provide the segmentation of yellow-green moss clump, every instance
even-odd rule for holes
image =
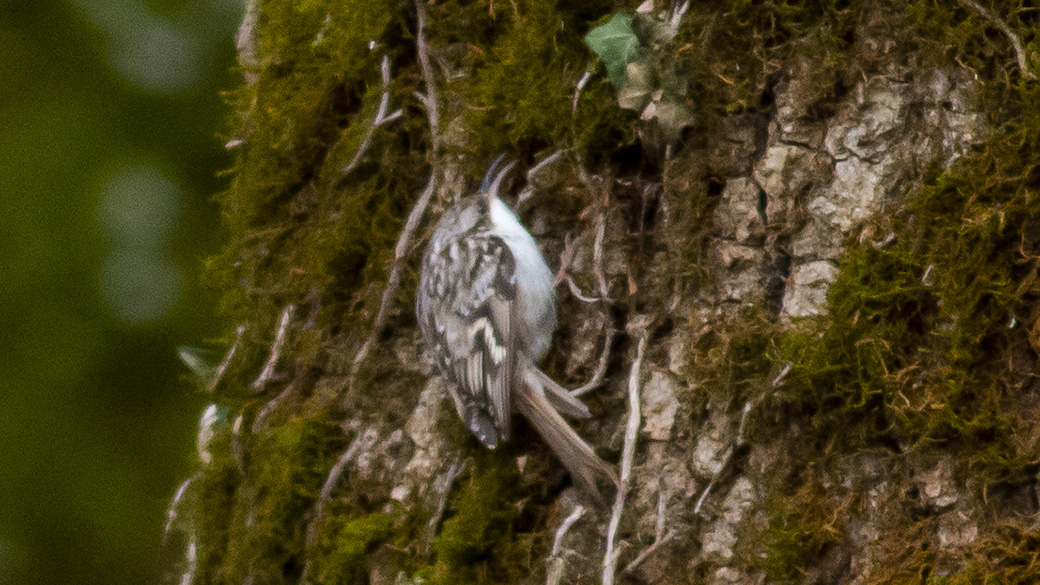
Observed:
[[[278,583],[302,572],[305,546],[305,514],[313,507],[325,478],[335,459],[334,448],[341,444],[339,433],[329,426],[303,419],[297,419],[285,422],[260,434],[251,448],[247,464],[250,480],[238,486],[225,556],[216,572],[217,576],[230,582],[239,582],[251,574],[255,583]]]
[[[383,513],[376,513],[363,517],[346,519],[331,539],[331,550],[317,560],[315,564],[319,567],[315,572],[313,579],[315,583],[326,583],[330,585],[344,583],[365,583],[368,577],[367,557],[375,545],[390,538],[393,533],[393,516]]]
[[[860,73],[845,70],[853,30],[865,4],[855,0],[820,0],[780,1],[723,0],[714,2],[692,4],[682,23],[675,43],[674,58],[691,70],[698,88],[697,96],[702,116],[728,115],[757,111],[771,106],[771,79],[785,67],[790,67],[793,56],[802,55],[812,64],[814,74],[811,79],[816,99],[803,100],[811,107],[815,107],[815,101],[831,99],[845,77],[855,79]],[[822,113],[810,111],[806,115],[818,115]]]
[[[830,314],[825,320],[804,324],[782,342],[783,353],[796,364],[787,383],[787,395],[811,411],[814,428],[852,446],[875,444],[898,445],[902,450],[925,444],[945,444],[962,449],[975,478],[985,469],[989,478],[1001,475],[1007,465],[1022,465],[1013,437],[1022,429],[1016,402],[1027,381],[1020,352],[1031,350],[1027,323],[1040,295],[1034,255],[1040,247],[1039,195],[1033,178],[1040,170],[1040,125],[994,136],[982,151],[968,156],[947,171],[933,173],[890,220],[878,222],[879,241],[889,229],[896,239],[882,246],[865,237],[850,242],[840,263],[841,274],[829,293]]]
[[[473,461],[474,469],[468,480],[464,481],[453,498],[449,509],[450,517],[445,522],[433,546],[437,559],[433,566],[420,572],[430,584],[477,584],[511,582],[531,568],[524,555],[517,555],[517,548],[522,546],[516,540],[514,524],[519,513],[516,503],[518,475],[511,459],[493,451],[479,454]]]
[[[747,547],[765,554],[752,554],[745,560],[763,571],[770,582],[779,583],[795,583],[803,576],[807,567],[818,561],[825,547],[841,542],[844,537],[847,518],[835,511],[839,508],[818,478],[809,473],[808,478],[793,494],[772,493],[763,507],[769,514],[764,530],[745,534],[744,538],[755,545]]]
[[[979,109],[989,115],[992,135],[948,169],[933,168],[920,184],[886,204],[886,210],[850,238],[839,262],[840,274],[828,293],[828,315],[782,326],[742,313],[739,327],[719,329],[699,337],[691,360],[696,381],[741,401],[763,397],[749,425],[749,442],[789,441],[783,464],[765,472],[770,494],[759,509],[765,519],[749,521],[760,536],[750,561],[776,582],[799,582],[832,544],[847,546],[845,520],[862,514],[863,495],[841,486],[850,462],[862,453],[898,471],[887,480],[901,487],[885,503],[889,512],[875,557],[875,582],[979,583],[1027,582],[1036,558],[1020,553],[1037,535],[1007,513],[1022,507],[1011,498],[1035,480],[1040,428],[1034,376],[1040,345],[1040,84],[1023,79],[1005,37],[978,33],[985,25],[974,16],[975,29],[968,35],[958,28],[967,15],[933,3],[911,3],[904,28],[918,36],[905,38],[926,51],[925,61],[944,67],[970,53],[970,67],[980,74]],[[922,508],[910,471],[916,461],[941,454],[954,460],[953,480],[978,504],[978,538],[963,550],[939,552],[934,541],[938,513]],[[770,65],[765,59],[746,87],[737,82],[727,90],[735,104]],[[753,43],[789,27],[783,19],[771,28],[754,27]],[[1027,30],[1022,12],[1008,5],[1015,30]],[[707,35],[693,20],[686,31],[691,42]],[[775,391],[769,382],[788,363],[792,368]],[[852,23],[863,15],[831,14],[832,23]],[[769,10],[768,2],[750,10]]]
[[[363,161],[348,176],[343,172],[371,123],[383,91],[379,66],[384,53],[393,60],[399,56],[388,40],[400,34],[402,25],[396,18],[396,7],[381,2],[353,0],[346,2],[257,2],[256,47],[258,66],[248,73],[256,78],[231,94],[240,118],[231,136],[241,141],[230,187],[220,198],[231,242],[222,255],[209,263],[226,291],[225,309],[235,320],[253,323],[246,336],[259,343],[275,325],[280,307],[292,302],[318,304],[334,311],[317,315],[326,333],[359,306],[367,308],[375,294],[365,290],[365,284],[383,279],[390,251],[407,209],[422,185],[423,163],[397,135],[402,129],[415,130],[405,120],[375,134]],[[393,108],[413,106],[417,80],[396,75],[390,87]],[[313,364],[316,354],[301,355],[301,360]]]
[[[894,461],[906,462],[939,449],[955,458],[955,481],[970,488],[981,503],[1033,480],[1038,438],[1037,407],[1030,398],[1038,347],[1035,331],[1040,309],[1040,104],[1035,85],[1006,89],[1003,99],[1013,99],[1020,109],[980,148],[946,170],[934,170],[921,186],[849,242],[839,264],[842,272],[828,294],[828,316],[800,321],[776,338],[775,367],[787,362],[794,364],[773,404],[784,414],[771,424],[803,423],[800,442],[806,451],[794,456],[829,468],[859,450],[878,450]],[[769,534],[774,534],[766,567],[778,577],[795,578],[788,570],[819,547],[812,538],[822,527],[801,520],[821,520],[853,513],[847,506],[819,497],[822,513],[807,517],[783,504],[769,508]],[[987,575],[1015,575],[1032,562],[1018,554],[1020,538],[1009,540],[983,523],[979,540],[959,560],[944,560],[946,567],[964,564],[964,572],[927,583],[962,583]],[[919,505],[911,498],[883,537],[896,556],[878,574],[928,576],[941,556],[910,545],[898,547],[901,538],[931,538],[913,511]],[[778,486],[782,493],[803,490],[809,478],[800,472]],[[982,558],[992,559],[985,569]]]
[[[447,95],[465,104],[459,113],[470,133],[463,137],[465,153],[480,153],[479,159],[484,160],[492,153],[507,151],[531,155],[545,149],[571,148],[597,155],[607,155],[633,140],[634,117],[617,108],[613,90],[604,76],[596,77],[584,90],[577,109],[572,107],[577,84],[587,66],[594,63],[593,55],[581,40],[593,21],[609,14],[615,7],[614,2],[557,2],[549,0],[521,0],[506,5],[495,4],[492,12],[487,5],[456,1],[441,2],[432,11],[431,39],[442,46],[456,44],[465,46],[464,63],[470,74],[446,87]]]

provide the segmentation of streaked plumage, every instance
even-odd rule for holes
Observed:
[[[596,476],[616,481],[613,472],[556,412],[587,418],[587,408],[537,368],[536,362],[546,354],[556,323],[555,294],[552,275],[535,242],[510,209],[497,196],[497,190],[509,167],[496,174],[494,164],[478,193],[462,200],[446,213],[436,227],[423,261],[415,308],[420,326],[441,373],[452,382],[452,397],[459,416],[478,439],[490,449],[510,436],[510,417],[514,408],[529,419],[581,486],[597,495]]]

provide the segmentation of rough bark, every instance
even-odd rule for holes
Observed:
[[[614,88],[601,72],[578,90],[582,69],[593,59],[580,37],[619,5],[567,7],[540,2],[420,5],[259,0],[251,4],[238,41],[245,75],[231,147],[240,151],[232,188],[222,199],[232,240],[211,265],[227,291],[227,310],[240,325],[232,350],[205,382],[221,409],[200,431],[201,465],[175,506],[188,555],[176,578],[193,583],[905,583],[1031,582],[1040,572],[1035,559],[1040,395],[1035,373],[1040,341],[1040,174],[1040,95],[1029,71],[1037,14],[1003,2],[979,12],[973,5],[889,2],[784,5],[704,4],[683,14],[678,35],[656,55],[689,78],[694,121],[675,142],[655,137],[648,122],[619,109]],[[433,220],[500,150],[538,169],[512,186],[522,201],[519,212],[560,274],[561,322],[545,370],[572,387],[603,376],[586,397],[595,415],[575,426],[609,461],[632,470],[615,507],[599,507],[578,492],[534,432],[521,424],[505,447],[489,453],[465,433],[426,362],[411,312],[417,257]]]

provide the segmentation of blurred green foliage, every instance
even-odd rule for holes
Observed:
[[[229,164],[218,135],[227,114],[219,93],[238,82],[232,69],[234,31],[243,9],[240,1],[167,0],[43,2],[12,0],[0,4],[0,235],[0,321],[4,328],[0,375],[0,583],[156,583],[165,562],[162,539],[165,509],[177,485],[193,468],[195,424],[205,399],[184,382],[174,349],[181,344],[200,344],[224,331],[214,316],[215,294],[199,287],[200,259],[214,251],[222,236],[212,195],[225,187],[217,174]],[[106,187],[127,168],[160,178],[170,194],[159,207],[149,192],[128,191],[129,201],[116,197],[103,206]],[[148,268],[161,262],[170,302],[158,302]],[[138,239],[144,221],[170,226],[146,244]],[[122,302],[150,302],[155,310],[136,316],[119,309]],[[118,251],[126,261],[113,282],[104,275]]]

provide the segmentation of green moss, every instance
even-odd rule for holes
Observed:
[[[947,67],[955,63],[976,73],[982,80],[994,80],[999,84],[1017,84],[1023,80],[1010,40],[990,22],[960,2],[949,3],[932,0],[915,0],[907,3],[908,20],[915,30],[914,40],[919,44],[918,54],[926,66]],[[1035,74],[1039,69],[1035,42],[1030,45],[1029,40],[1035,32],[1036,18],[1016,0],[997,0],[984,5],[986,10],[1000,18],[1002,22],[1019,35],[1024,44],[1028,63]]]
[[[757,397],[767,386],[768,375],[775,370],[776,353],[772,347],[774,338],[780,329],[774,317],[763,310],[753,307],[745,307],[737,317],[722,325],[705,331],[691,344],[689,356],[690,370],[688,374],[692,383],[718,395],[731,397],[737,400],[747,400]]]
[[[586,90],[579,108],[574,112],[572,104],[577,82],[593,56],[581,40],[592,20],[608,13],[613,3],[560,3],[544,0],[521,0],[506,6],[497,6],[492,14],[487,7],[462,1],[441,3],[433,17],[434,39],[470,41],[466,61],[473,75],[448,88],[448,94],[466,103],[462,114],[470,134],[465,137],[467,151],[485,153],[515,151],[534,152],[544,148],[575,147],[583,149],[592,146],[609,151],[631,141],[633,116],[623,113],[616,105],[613,90],[600,79],[594,80]],[[449,31],[437,27],[436,20],[465,25]]]
[[[449,510],[450,518],[446,520],[433,546],[437,559],[436,564],[426,572],[430,584],[502,582],[502,576],[523,574],[524,566],[517,563],[514,524],[519,512],[515,504],[516,494],[517,474],[510,458],[498,456],[497,452],[484,452],[472,463],[475,470],[452,500]]]
[[[414,198],[415,186],[412,173],[384,172],[371,161],[399,169],[413,169],[407,147],[376,137],[362,166],[350,177],[358,183],[344,183],[340,171],[357,150],[361,135],[369,127],[382,93],[379,71],[380,52],[369,50],[369,42],[392,34],[395,10],[381,1],[351,0],[344,2],[259,2],[257,51],[259,62],[253,83],[241,86],[231,97],[239,112],[239,121],[232,135],[241,140],[230,189],[219,198],[232,241],[222,256],[210,262],[211,270],[227,292],[223,307],[238,320],[255,320],[258,315],[277,315],[277,305],[311,296],[335,282],[349,293],[357,291],[372,273],[362,274],[359,268],[371,265],[381,273],[387,242],[395,237],[404,202]],[[398,83],[392,87],[395,99],[410,95],[413,88]],[[350,283],[336,282],[345,273],[353,276]]]
[[[340,438],[335,427],[304,419],[295,419],[263,431],[250,450],[250,481],[240,485],[237,492],[225,558],[219,570],[220,580],[239,582],[250,574],[254,583],[281,583],[298,577],[302,571],[305,542],[305,516],[312,508],[334,458],[334,448],[339,446]]]
[[[320,561],[321,568],[315,581],[329,584],[366,582],[367,577],[367,556],[375,545],[390,538],[393,533],[393,516],[383,513],[376,513],[365,516],[346,520],[333,537],[330,550]]]
[[[856,76],[845,70],[850,35],[866,3],[854,0],[818,0],[780,1],[724,0],[718,2],[694,3],[682,23],[676,42],[675,58],[691,71],[700,87],[696,98],[704,115],[730,115],[772,106],[762,98],[769,93],[768,81],[771,76],[790,64],[792,56],[803,55],[813,64],[814,73],[805,90],[814,92],[820,100],[833,98],[837,86],[843,78]],[[805,103],[812,105],[815,100],[806,98]]]
[[[759,545],[754,547],[759,554],[750,555],[747,562],[763,571],[770,582],[779,583],[796,583],[804,575],[806,568],[819,558],[825,547],[841,542],[846,528],[844,524],[849,510],[843,510],[831,500],[831,495],[811,472],[806,474],[810,477],[792,495],[781,495],[778,491],[772,494],[763,506],[769,521],[760,533],[748,536],[748,540]]]
[[[233,516],[234,505],[240,473],[230,455],[230,433],[225,430],[210,443],[210,451],[214,456],[210,464],[202,470],[190,488],[193,497],[194,507],[192,511],[198,543],[198,565],[202,570],[201,575],[212,575],[223,562],[229,537],[229,531]]]
[[[378,85],[378,55],[368,51],[368,43],[383,35],[392,18],[392,11],[379,1],[353,0],[345,2],[266,2],[260,3],[257,27],[259,33],[258,46],[261,62],[254,84],[243,87],[237,101],[245,119],[238,133],[247,139],[244,152],[235,169],[235,185],[225,199],[224,212],[233,229],[253,225],[264,219],[263,214],[276,211],[270,204],[283,200],[311,176],[339,127],[348,121],[345,110],[358,101],[367,83]]]

